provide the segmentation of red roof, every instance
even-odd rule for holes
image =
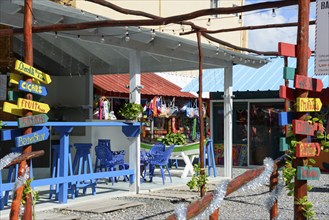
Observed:
[[[180,87],[161,77],[154,73],[141,73],[141,83],[144,87],[140,90],[142,95],[152,95],[165,96],[186,97],[194,98],[197,97],[188,92],[182,92]],[[108,74],[106,75],[93,75],[93,80],[94,86],[99,88],[108,92],[123,93],[129,94],[129,88],[126,87],[129,85],[129,74]]]

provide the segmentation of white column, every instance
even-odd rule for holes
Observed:
[[[85,76],[86,80],[86,84],[88,89],[86,90],[87,94],[86,93],[87,98],[88,112],[88,119],[91,120],[93,119],[93,95],[94,97],[93,88],[93,78],[90,66],[88,72],[87,70]]]
[[[232,124],[233,102],[232,98],[233,94],[233,67],[232,65],[230,66],[225,68],[224,71],[224,177],[227,177],[232,178],[232,145]]]
[[[141,104],[141,99],[140,88],[141,82],[140,78],[141,70],[140,66],[141,62],[140,52],[135,50],[130,52],[129,57],[129,64],[130,80],[129,87],[130,89],[129,102],[137,103]],[[130,169],[134,169],[135,171],[135,181],[133,185],[132,186],[137,194],[140,192],[140,135],[132,141],[130,146],[129,149],[129,165]]]

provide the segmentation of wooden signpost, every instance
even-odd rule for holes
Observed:
[[[314,133],[317,128],[317,125],[310,124],[309,122],[301,120],[294,120],[292,121],[293,133],[296,134],[301,135],[305,135],[314,136]]]
[[[17,60],[15,64],[15,70],[16,70],[28,76],[38,80],[43,83],[47,84],[51,83],[51,79],[49,75],[21,61]]]
[[[284,67],[283,70],[283,78],[289,80],[294,80],[295,73],[296,69],[294,68],[288,67]]]
[[[41,113],[47,113],[50,109],[48,104],[38,102],[31,100],[20,98],[18,98],[17,102],[17,106],[20,108],[29,110]]]
[[[297,46],[294,44],[287,43],[281,42],[279,42],[278,47],[278,55],[280,56],[293,57],[297,57]],[[307,55],[309,59],[312,53],[309,47],[308,48]]]
[[[22,91],[28,92],[39,95],[44,96],[48,95],[47,94],[47,90],[44,86],[38,85],[31,83],[25,82],[27,81],[20,80],[18,84],[18,89]]]
[[[321,100],[318,98],[297,98],[296,106],[297,105],[296,111],[299,112],[317,112],[321,110],[322,104]]]
[[[321,149],[320,148],[320,144],[318,143],[296,143],[296,157],[310,157],[319,156],[320,154]]]
[[[280,140],[280,151],[285,151],[289,150],[289,144],[286,143],[286,138],[285,137],[281,137]]]
[[[35,132],[25,135],[16,137],[15,140],[16,147],[20,147],[33,144],[39,142],[43,141],[48,139],[49,135],[49,131],[47,127],[43,126],[45,127],[41,127],[43,128]]]
[[[287,100],[293,101],[295,100],[294,89],[292,89],[286,86],[280,86],[279,93],[279,97],[285,99],[289,99]]]
[[[319,180],[320,176],[320,169],[317,167],[298,166],[297,166],[297,179],[300,180]]]
[[[297,88],[306,90],[310,91],[321,92],[323,88],[323,84],[321,80],[319,79],[311,78],[306,76],[298,75],[296,74],[294,78],[294,87]]]
[[[14,73],[10,73],[10,80],[9,82],[13,84],[17,84],[16,85],[18,84],[20,80],[23,80],[24,76],[20,74]],[[33,83],[36,84],[40,84],[40,82],[38,80],[34,79],[32,79]]]
[[[18,119],[18,126],[19,128],[28,127],[38,124],[42,124],[47,122],[49,118],[48,117],[46,114],[38,114],[38,115],[23,117]]]
[[[23,112],[22,108],[20,108],[16,105],[8,102],[4,102],[3,107],[3,112],[5,112],[15,115],[19,116],[23,116]]]

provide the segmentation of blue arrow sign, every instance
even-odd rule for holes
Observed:
[[[21,80],[20,80],[18,85],[18,89],[22,91],[23,91],[36,94],[38,95],[45,96],[47,95],[47,91],[46,87],[39,85],[31,83]]]
[[[5,141],[12,140],[16,137],[23,135],[23,130],[21,129],[7,129],[3,130],[0,130],[1,137],[1,141]],[[42,127],[40,126],[36,126],[32,128],[33,132],[38,130]]]
[[[43,141],[48,139],[49,135],[49,131],[47,127],[43,126],[42,129],[39,130],[30,134],[25,135],[21,136],[15,138],[15,141],[16,147],[20,147],[32,144]]]

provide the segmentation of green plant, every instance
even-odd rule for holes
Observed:
[[[119,114],[125,118],[125,119],[132,120],[137,120],[138,117],[140,117],[143,109],[141,105],[142,104],[130,103],[125,103],[125,105],[120,109]]]
[[[311,220],[316,219],[315,214],[313,207],[313,206],[312,202],[309,201],[307,197],[308,196],[304,196],[304,197],[296,201],[295,203],[302,206],[303,214],[303,215],[307,220]]]
[[[30,195],[32,197],[33,213],[33,219],[37,219],[35,217],[35,212],[34,208],[35,208],[36,201],[40,198],[38,192],[34,191],[31,186],[31,182],[33,181],[33,178],[26,180],[25,185],[25,187],[23,191],[22,200],[22,204],[24,205],[26,204],[28,195]]]
[[[163,139],[162,137],[162,142],[167,145],[182,145],[186,144],[186,136],[183,134],[179,132],[175,133],[171,133],[167,134]]]
[[[204,186],[205,186],[205,191],[207,191],[206,185],[208,181],[208,176],[207,174],[201,175],[201,171],[200,164],[194,164],[194,165],[193,169],[195,173],[193,175],[191,180],[186,184],[189,188],[191,190],[195,190],[195,188],[198,192],[201,191],[201,187]],[[204,171],[204,168],[203,169]]]

